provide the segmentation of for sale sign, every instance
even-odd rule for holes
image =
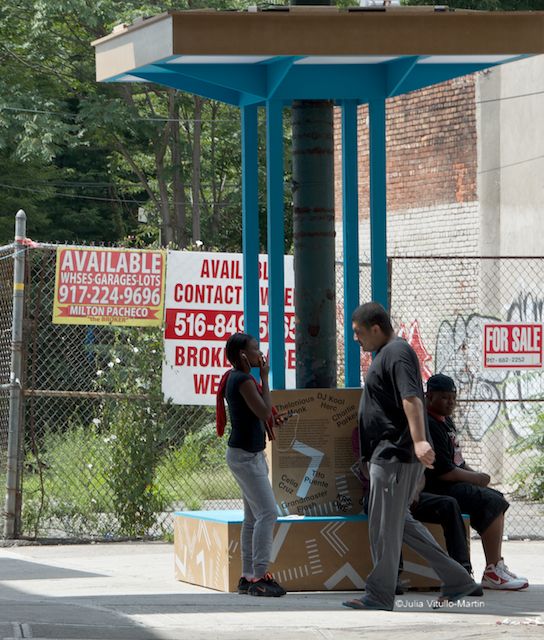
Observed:
[[[496,323],[491,324],[484,324],[484,368],[525,369],[542,368],[543,354],[543,325],[535,323],[516,324],[512,323]]]
[[[52,323],[65,324],[102,324],[132,326],[161,326],[163,318],[165,261],[165,252],[126,249],[58,247],[56,259],[56,274]]]
[[[169,251],[166,280],[165,345],[165,358],[163,364],[162,387],[165,399],[177,404],[214,405],[216,393],[221,376],[231,366],[226,359],[224,346],[228,337],[234,333],[244,331],[242,254]],[[286,366],[286,387],[295,387],[295,355],[294,276],[292,256],[285,256],[285,292],[284,296],[285,316]],[[268,257],[262,254],[259,258],[259,339],[261,351],[268,355]]]

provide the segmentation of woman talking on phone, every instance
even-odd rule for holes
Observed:
[[[277,516],[275,499],[268,475],[268,467],[264,451],[267,433],[273,439],[272,424],[284,422],[280,416],[273,417],[273,410],[268,380],[269,366],[259,347],[257,340],[248,334],[235,333],[226,342],[226,355],[233,368],[222,377],[217,396],[217,426],[219,435],[223,434],[226,418],[224,400],[227,401],[231,425],[231,431],[228,442],[227,463],[242,492],[243,497],[244,517],[241,532],[242,575],[238,585],[238,593],[256,596],[277,597],[285,595],[286,591],[276,582],[268,571],[273,538],[273,531]],[[262,385],[257,383],[249,371],[258,366]]]

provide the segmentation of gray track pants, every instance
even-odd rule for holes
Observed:
[[[243,494],[244,516],[240,537],[242,562],[242,574],[247,577],[261,578],[268,570],[273,540],[274,527],[277,517],[276,502],[268,476],[268,466],[264,452],[252,453],[239,448],[227,447],[227,463]]]
[[[393,610],[401,547],[403,542],[428,561],[443,583],[442,592],[447,595],[452,594],[472,583],[473,579],[463,567],[448,556],[424,526],[413,518],[409,510],[418,482],[424,472],[424,467],[419,463],[413,464],[391,462],[382,464],[371,463],[369,467],[370,475],[369,512],[369,535],[372,559],[374,567],[366,580],[366,592],[369,600],[386,608]]]

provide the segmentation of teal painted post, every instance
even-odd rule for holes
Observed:
[[[259,335],[259,223],[258,200],[258,108],[254,105],[242,107],[241,112],[242,140],[242,234],[243,258],[243,297],[244,331],[256,337]]]
[[[370,174],[370,233],[371,255],[371,292],[372,300],[378,302],[388,309],[389,305],[388,296],[387,242],[386,221],[386,138],[385,99],[377,99],[369,102],[369,120],[370,156],[369,160]]]
[[[266,138],[267,150],[267,229],[269,304],[269,356],[271,371],[271,387],[275,389],[285,389],[284,295],[284,172],[282,103],[278,101],[268,101],[266,106],[267,124]]]
[[[345,354],[344,363],[346,387],[360,387],[360,346],[353,339],[351,316],[352,312],[359,304],[359,235],[358,212],[358,143],[357,120],[357,102],[349,100],[342,103],[342,183],[343,205],[343,253],[344,297],[344,342]]]

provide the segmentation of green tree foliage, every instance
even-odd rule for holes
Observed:
[[[96,83],[94,51],[90,42],[110,33],[114,25],[168,10],[209,7],[237,10],[245,4],[236,0],[148,2],[136,5],[125,0],[101,0],[90,4],[82,0],[5,0],[0,8],[0,164],[3,178],[0,182],[0,244],[12,241],[13,216],[18,208],[26,208],[29,218],[29,234],[43,240],[78,241],[115,241],[128,235],[138,245],[157,241],[159,228],[162,243],[182,247],[199,240],[207,247],[235,250],[241,246],[240,215],[240,117],[237,109],[208,100],[146,83],[108,85]],[[142,228],[136,223],[140,206],[147,213],[149,224]]]
[[[77,105],[71,85],[68,66],[49,59],[59,46],[60,34],[43,28],[43,9],[40,3],[21,2],[17,3],[7,0],[0,9],[0,155],[0,163],[2,167],[0,225],[0,242],[10,241],[13,234],[13,214],[19,207],[26,209],[29,220],[29,234],[54,238],[73,237],[81,229],[78,214],[86,211],[91,218],[100,218],[100,228],[111,215],[101,202],[82,197],[71,203],[75,214],[67,234],[58,235],[55,228],[65,206],[64,198],[71,193],[64,186],[79,180],[79,169],[63,170],[63,156],[85,145],[74,109]]]
[[[544,502],[544,413],[540,413],[535,416],[535,422],[531,425],[529,433],[523,437],[519,438],[514,445],[510,448],[510,452],[518,454],[523,453],[527,455],[523,463],[514,477],[516,484],[516,494],[523,498],[540,502]]]

